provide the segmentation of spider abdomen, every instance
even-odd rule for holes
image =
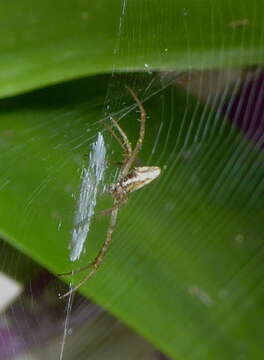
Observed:
[[[145,166],[143,167],[135,167],[131,173],[127,175],[124,179],[120,181],[120,184],[124,191],[128,193],[129,192],[135,191],[143,187],[151,182],[159,176],[162,170],[158,167]]]

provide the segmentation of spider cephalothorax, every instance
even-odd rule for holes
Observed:
[[[122,164],[117,182],[110,187],[110,194],[114,197],[113,208],[103,211],[103,215],[110,214],[110,220],[105,241],[94,261],[83,267],[71,272],[60,274],[63,275],[71,275],[90,268],[90,272],[85,276],[83,280],[72,289],[65,294],[61,296],[61,298],[69,295],[75,291],[93,276],[101,264],[112,240],[112,234],[115,228],[117,220],[118,210],[127,200],[128,194],[141,188],[150,183],[160,175],[161,171],[159,167],[148,166],[138,167],[133,166],[142,147],[145,134],[146,113],[139,99],[132,89],[128,88],[127,89],[137,104],[140,110],[140,126],[139,137],[133,150],[127,136],[115,119],[111,117],[112,125],[119,135],[111,128],[107,127],[111,133],[123,149],[123,156],[124,160]]]

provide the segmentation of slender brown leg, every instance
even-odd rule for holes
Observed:
[[[127,175],[132,167],[136,159],[138,154],[142,147],[143,139],[144,141],[145,131],[146,113],[144,107],[135,93],[131,88],[127,87],[127,89],[130,94],[133,98],[137,104],[140,110],[141,117],[140,120],[140,126],[139,137],[135,147],[130,157],[124,167],[122,174],[123,177]]]
[[[105,127],[106,126],[108,130],[116,140],[122,148],[124,151],[125,156],[125,160],[129,159],[132,153],[132,149],[131,144],[129,140],[124,132],[118,123],[115,119],[111,117],[111,120],[113,124],[121,136],[123,141],[121,141],[121,140],[109,125],[105,123]]]
[[[82,280],[74,287],[70,290],[64,294],[60,296],[60,299],[64,298],[68,296],[77,290],[96,273],[97,270],[100,266],[107,251],[108,250],[112,240],[112,236],[114,229],[116,225],[118,212],[119,208],[117,207],[113,210],[109,225],[105,241],[101,249],[95,259],[92,263],[90,266],[90,264],[85,267],[87,267],[91,266],[91,270],[86,277]],[[117,198],[116,200],[115,198],[114,206],[116,206],[118,202]]]
[[[90,267],[91,267],[92,263],[90,263],[86,265],[77,269],[71,271],[58,274],[59,277],[70,276],[77,274],[85,270]]]
[[[128,138],[125,133],[120,126],[117,121],[113,118],[111,118],[111,120],[118,131],[122,137],[123,139],[123,145],[125,146],[128,158],[129,157],[130,157],[132,153],[132,149],[131,144]]]

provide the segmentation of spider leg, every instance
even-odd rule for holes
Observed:
[[[112,117],[111,118],[112,123],[121,136],[122,140],[117,135],[113,129],[107,124],[105,122],[105,125],[107,129],[112,135],[123,149],[125,155],[125,159],[131,158],[130,157],[132,153],[132,149],[131,144],[125,133],[120,126],[116,120]]]
[[[94,215],[95,219],[96,220],[102,217],[110,214],[115,210],[120,207],[127,202],[127,195],[124,191],[121,196],[116,196],[115,198],[116,200],[114,206],[113,206],[110,208],[105,209],[99,212]],[[113,196],[115,196],[114,193]]]
[[[109,164],[110,164],[117,167],[121,167],[123,164],[123,162],[118,162],[110,160],[108,160]]]
[[[128,174],[136,159],[138,154],[141,150],[145,134],[146,113],[146,112],[142,104],[139,99],[135,93],[131,88],[127,87],[127,89],[130,94],[135,101],[138,106],[140,110],[140,124],[139,137],[136,144],[134,149],[131,154],[131,155],[128,160],[123,169],[122,174],[123,177],[127,175]]]
[[[117,206],[105,209],[99,212],[94,215],[95,219],[99,219],[104,216],[111,214],[113,210],[117,208],[120,205],[117,205]]]
[[[94,215],[95,220],[107,215],[110,214],[119,207],[120,207],[122,203],[126,202],[127,199],[124,197],[125,198],[114,206],[110,208],[103,210],[98,213]],[[57,276],[62,277],[67,276],[71,276],[79,273],[87,269],[92,266],[93,266],[93,262],[88,263],[88,264],[78,268],[78,269],[73,270],[66,272],[58,274]]]
[[[121,140],[116,134],[113,130],[108,124],[104,123],[104,124],[107,129],[116,140],[125,152],[127,151],[124,145]]]
[[[132,153],[132,149],[131,144],[127,136],[120,126],[116,120],[112,117],[111,120],[114,125],[118,131],[121,136],[123,140],[123,145],[125,146],[128,157],[130,157]]]
[[[91,261],[90,263],[77,269],[71,271],[58,274],[57,276],[62,277],[67,276],[71,276],[79,273],[85,270],[90,267],[91,267],[92,263]]]
[[[77,285],[67,292],[59,297],[61,299],[66,297],[73,293],[77,290],[96,273],[102,262],[104,257],[105,256],[110,245],[112,240],[112,235],[116,225],[118,212],[119,208],[120,207],[116,206],[118,204],[118,200],[116,198],[114,204],[115,209],[112,212],[112,213],[105,241],[101,249],[95,259],[92,263],[86,266],[87,267],[91,266],[91,270],[88,274],[88,275],[84,277],[84,279],[80,281]]]

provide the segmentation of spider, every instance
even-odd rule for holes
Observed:
[[[123,149],[123,160],[117,182],[110,187],[110,193],[113,198],[113,207],[109,209],[102,211],[100,215],[105,215],[110,214],[110,219],[106,235],[106,238],[98,254],[92,262],[74,271],[63,273],[58,276],[66,276],[75,274],[90,268],[90,272],[74,287],[64,294],[59,297],[62,298],[66,297],[77,290],[95,274],[100,266],[108,250],[112,240],[112,235],[116,226],[118,213],[119,210],[122,205],[127,202],[128,194],[141,188],[150,183],[160,175],[161,171],[160,167],[153,166],[133,167],[136,161],[143,144],[145,133],[146,113],[142,104],[136,94],[131,88],[127,87],[128,91],[136,103],[140,111],[140,125],[139,136],[134,148],[132,150],[132,146],[127,136],[115,119],[111,117],[112,125],[115,131],[111,128],[107,128]]]

